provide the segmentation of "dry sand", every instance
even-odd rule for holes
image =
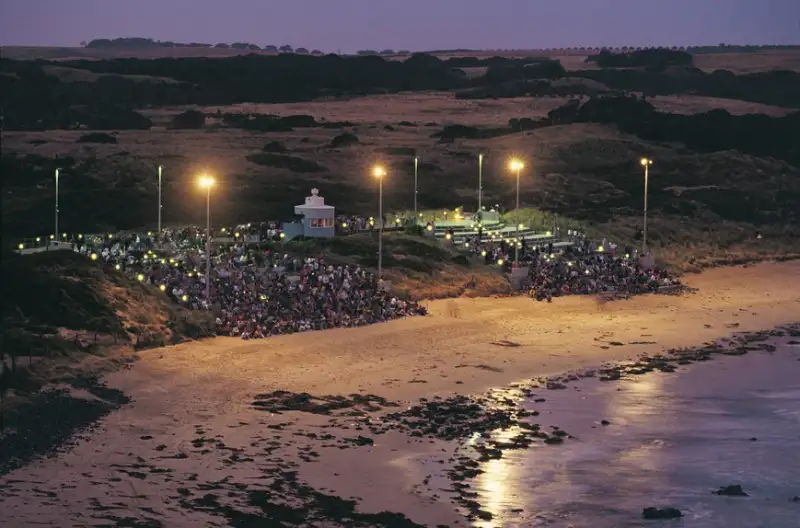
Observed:
[[[236,490],[263,488],[265,472],[277,467],[299,471],[299,479],[334,495],[359,498],[359,512],[402,511],[416,523],[466,525],[448,502],[417,491],[423,477],[420,461],[452,453],[455,445],[410,438],[394,432],[375,438],[375,445],[341,449],[336,443],[309,439],[305,434],[330,434],[339,439],[361,435],[341,417],[333,428],[329,417],[292,413],[274,415],[251,407],[255,394],[283,390],[321,395],[374,394],[403,403],[437,395],[473,394],[516,381],[678,347],[693,346],[738,332],[761,330],[797,321],[800,313],[800,263],[791,262],[712,270],[685,280],[699,292],[684,296],[645,296],[614,303],[600,312],[593,299],[573,297],[540,304],[525,298],[455,300],[430,302],[430,317],[407,319],[369,327],[302,334],[255,341],[221,338],[144,352],[134,368],[108,376],[108,385],[126,392],[134,401],[105,419],[89,439],[63,455],[31,464],[0,479],[0,524],[7,526],[60,525],[90,526],[126,518],[156,518],[166,526],[225,526],[227,521],[202,510],[203,501],[235,501]],[[196,500],[193,507],[182,506],[183,496]]]

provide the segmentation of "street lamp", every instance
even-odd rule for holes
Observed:
[[[215,182],[214,178],[210,176],[204,175],[198,181],[200,187],[206,189],[207,195],[207,226],[206,249],[206,299],[210,306],[210,294],[211,272],[211,242],[210,219],[210,189],[214,186]]]
[[[649,170],[649,166],[653,164],[653,159],[643,158],[639,162],[644,168],[644,203],[643,226],[643,246],[642,255],[646,254],[647,250],[647,221],[648,199]]]
[[[525,164],[522,161],[517,159],[512,159],[509,165],[510,169],[516,172],[516,214],[517,234],[517,238],[519,238],[520,222],[519,224],[520,204],[520,173]],[[515,244],[515,266],[519,267],[519,246]]]
[[[415,155],[414,162],[414,216],[416,222],[418,207],[418,171],[419,157]]]
[[[58,235],[59,229],[59,170],[57,167],[55,170],[55,225],[54,234]]]
[[[161,233],[162,217],[162,167],[160,164],[158,167],[158,214],[157,237],[160,237]]]
[[[379,228],[378,253],[378,280],[382,281],[382,240],[384,224],[383,219],[383,180],[386,175],[385,169],[381,166],[375,166],[373,169],[373,176],[379,180],[379,219],[380,223]]]
[[[482,182],[483,162],[484,154],[480,153],[479,156],[479,165],[478,200],[478,213],[480,216],[482,209]]]

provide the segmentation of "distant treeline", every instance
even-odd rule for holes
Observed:
[[[300,47],[296,49],[289,45],[268,45],[260,46],[256,44],[241,42],[212,44],[208,43],[185,43],[169,41],[160,41],[149,38],[137,37],[127,37],[108,39],[95,39],[81,43],[86,48],[149,48],[160,47],[223,48],[261,50],[269,52],[300,53],[309,53],[306,48]],[[613,52],[626,52],[656,50],[668,50],[685,51],[693,54],[706,53],[735,53],[787,49],[800,49],[800,45],[728,45],[723,43],[715,46],[668,46],[646,47],[629,46],[615,47],[585,47],[545,48],[540,51],[553,51],[598,52],[606,51]],[[401,50],[395,51],[391,49],[375,50],[365,49],[357,52],[358,55],[379,55],[410,54],[409,50]],[[424,52],[430,54],[477,53],[478,51],[463,48],[446,50],[431,50]],[[314,50],[310,53],[323,53],[318,50]],[[493,51],[516,51],[514,50],[489,50]]]

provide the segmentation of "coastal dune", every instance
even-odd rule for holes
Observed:
[[[694,292],[681,295],[647,295],[597,306],[593,298],[567,296],[546,304],[523,297],[458,299],[428,302],[430,314],[366,327],[315,332],[248,341],[231,338],[217,338],[142,352],[133,367],[106,377],[107,385],[128,395],[133,401],[107,417],[71,451],[30,464],[0,478],[0,525],[15,526],[54,523],[60,526],[107,524],[109,519],[150,519],[152,526],[225,526],[233,519],[223,490],[249,490],[252,509],[254,494],[270,471],[296,472],[298,480],[332,496],[357,498],[357,511],[363,513],[402,512],[415,524],[466,526],[467,522],[443,496],[419,492],[419,481],[438,478],[425,469],[436,456],[452,456],[456,447],[452,442],[412,439],[395,430],[374,439],[345,414],[269,413],[252,405],[257,395],[280,390],[317,396],[375,395],[406,408],[424,398],[474,394],[522,380],[573,371],[667,349],[696,346],[738,333],[768,329],[800,320],[800,263],[788,262],[715,269],[684,278]],[[352,438],[359,445],[346,449],[321,437]]]

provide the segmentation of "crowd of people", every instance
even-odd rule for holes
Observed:
[[[412,315],[425,315],[425,309],[417,303],[398,299],[385,290],[372,272],[362,267],[330,263],[321,258],[304,259],[284,253],[277,226],[269,224],[247,224],[220,231],[231,240],[212,245],[210,278],[207,276],[206,235],[202,228],[165,229],[158,233],[126,233],[91,236],[73,240],[75,250],[93,259],[99,259],[141,281],[157,286],[174,301],[192,309],[214,311],[218,334],[250,339],[323,328],[359,326]],[[584,234],[569,230],[567,244],[541,243],[496,239],[487,236],[467,238],[463,249],[481,255],[487,264],[511,268],[518,250],[520,265],[529,268],[522,289],[539,301],[565,295],[617,293],[641,293],[681,284],[666,271],[645,263],[633,248],[626,247],[622,253],[611,241],[591,242]],[[349,217],[337,220],[357,230],[369,228],[369,218]],[[263,244],[247,244],[247,237],[256,234]]]
[[[475,237],[466,240],[465,247],[472,252],[482,254],[486,264],[496,264],[502,262],[502,266],[510,270],[518,251],[520,266],[528,267],[528,274],[523,283],[523,290],[537,300],[550,300],[554,297],[569,295],[593,295],[609,293],[630,294],[656,292],[662,289],[680,286],[680,281],[665,270],[655,266],[631,247],[625,247],[621,253],[617,245],[605,239],[597,243],[586,237],[584,233],[569,230],[567,234],[569,244],[557,246],[551,241],[535,244],[524,241],[493,240],[482,237],[480,241]]]
[[[93,259],[98,259],[142,282],[155,285],[176,302],[192,309],[213,311],[216,317],[217,333],[249,339],[325,328],[359,326],[414,315],[426,315],[424,307],[415,302],[398,299],[385,290],[375,274],[362,267],[329,263],[321,258],[302,259],[290,256],[269,246],[253,249],[242,243],[233,242],[214,246],[212,251],[210,281],[208,285],[205,236],[202,229],[191,227],[178,230],[164,230],[158,234],[126,233],[108,236],[89,237],[75,244],[75,250]]]

